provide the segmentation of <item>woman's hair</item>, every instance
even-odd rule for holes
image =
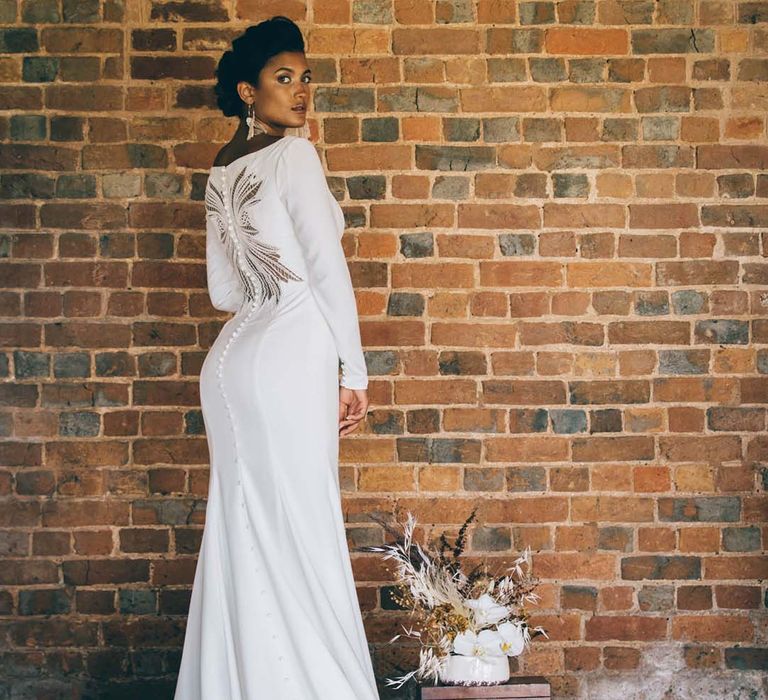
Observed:
[[[287,17],[278,15],[247,28],[245,32],[232,41],[232,49],[225,52],[220,59],[215,72],[217,82],[214,89],[217,99],[217,104],[225,116],[237,116],[242,114],[243,103],[237,91],[237,84],[241,81],[247,81],[257,86],[260,72],[270,58],[284,51],[304,52],[304,41],[300,30],[296,24]]]

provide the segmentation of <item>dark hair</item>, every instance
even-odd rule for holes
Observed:
[[[225,52],[221,57],[215,72],[218,81],[214,87],[218,106],[226,116],[237,116],[242,114],[243,103],[237,91],[237,84],[244,80],[257,86],[260,72],[270,58],[284,51],[304,52],[304,40],[298,26],[289,18],[278,15],[247,28],[245,32],[232,41],[232,49]]]

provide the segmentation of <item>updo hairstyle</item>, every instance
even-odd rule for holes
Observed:
[[[237,91],[237,84],[241,81],[247,81],[257,87],[260,72],[270,58],[284,51],[304,52],[304,40],[298,26],[289,18],[278,15],[247,28],[244,33],[232,41],[232,49],[225,52],[220,59],[215,72],[217,80],[214,89],[217,99],[217,104],[225,116],[239,116],[243,114],[243,103]]]

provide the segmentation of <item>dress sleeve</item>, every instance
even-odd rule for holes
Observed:
[[[366,389],[368,385],[367,371],[361,343],[358,315],[352,282],[341,242],[344,226],[342,217],[336,218],[338,205],[328,187],[322,164],[313,144],[304,138],[295,137],[279,154],[276,169],[276,182],[280,196],[292,220],[295,234],[302,250],[307,270],[309,286],[331,330],[342,366],[341,386],[352,389]]]
[[[211,182],[209,176],[209,182],[206,188],[205,200],[206,206],[206,268],[208,292],[212,304],[216,309],[229,312],[235,312],[240,308],[245,296],[244,287],[226,251],[222,238],[227,235],[226,220],[222,190]]]

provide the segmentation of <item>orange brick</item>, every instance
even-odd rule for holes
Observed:
[[[551,54],[588,55],[619,55],[628,53],[629,45],[628,33],[622,29],[610,29],[557,27],[546,30],[545,38],[545,50]]]

